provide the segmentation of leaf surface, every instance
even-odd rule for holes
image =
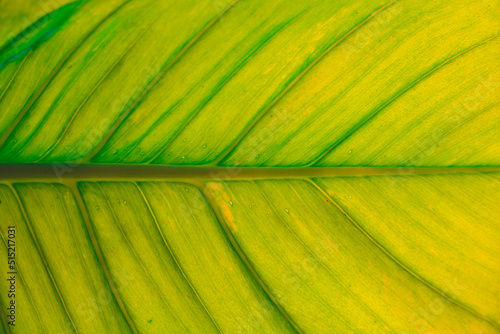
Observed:
[[[16,228],[16,326],[9,325],[10,281],[0,280],[3,333],[500,333],[500,222],[499,71],[499,3],[491,0],[433,1],[300,1],[223,0],[182,1],[90,1],[60,2],[49,12],[38,12],[30,1],[0,2],[0,39],[0,234],[3,244],[0,260],[6,267],[9,259],[9,225]]]

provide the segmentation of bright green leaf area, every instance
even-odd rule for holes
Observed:
[[[388,3],[380,1],[241,1],[225,11],[210,1],[116,1],[110,2],[88,1],[59,25],[59,31],[28,54],[5,65],[0,79],[0,159],[5,162],[91,161],[101,163],[147,163],[172,165],[307,166],[497,166],[499,162],[498,106],[500,6],[494,1],[399,1]]]
[[[152,0],[0,1],[0,164],[13,167],[0,169],[0,269],[5,272],[0,281],[1,333],[500,333],[500,131],[500,6],[497,0],[286,0]],[[16,324],[12,327],[9,309],[9,226],[15,226]],[[131,177],[124,165],[140,165],[151,171],[157,166],[176,166],[188,170],[207,168],[202,176],[180,177],[166,167],[164,175]],[[380,167],[355,176],[319,177],[316,167]],[[76,178],[70,173],[99,164],[107,174]],[[28,166],[34,175],[16,178],[15,169]],[[437,174],[417,172],[415,167],[441,168]],[[294,167],[304,167],[282,178],[275,173]],[[247,167],[259,168],[250,175]]]
[[[0,27],[0,47],[3,48],[16,37],[29,40],[33,33],[46,23],[54,23],[60,20],[49,18],[55,14],[59,16],[61,12],[64,12],[63,7],[72,8],[83,1],[65,0],[32,0],[14,1],[2,0],[0,3],[1,8],[0,17],[1,24]],[[32,24],[42,19],[42,23],[35,26]],[[44,19],[46,15],[50,16]]]

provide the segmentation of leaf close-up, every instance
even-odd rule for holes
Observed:
[[[500,333],[500,4],[498,0],[181,0],[17,0],[0,0],[0,270],[4,272],[0,281],[0,334],[31,333],[426,333]]]

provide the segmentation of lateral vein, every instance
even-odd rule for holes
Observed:
[[[88,154],[84,158],[80,159],[80,162],[90,162],[102,149],[116,131],[132,112],[144,99],[151,90],[155,87],[167,71],[168,72],[184,55],[188,50],[192,48],[207,31],[230,9],[240,0],[235,0],[230,4],[221,12],[216,16],[187,43],[184,47],[169,63],[165,65],[163,69],[159,71],[143,91],[143,92],[118,119],[115,123],[105,135],[96,147]]]
[[[189,286],[208,315],[219,332],[222,333],[222,332],[214,318],[205,305],[199,295],[197,291],[185,273],[173,252],[162,231],[155,215],[147,198],[138,183],[134,182],[140,193],[142,197],[144,202],[148,208],[149,212],[155,223],[157,230],[161,237],[171,256],[182,275],[185,280]]]
[[[262,110],[235,140],[231,145],[222,152],[221,152],[217,158],[207,165],[211,166],[213,165],[217,165],[229,155],[248,133],[262,118],[266,114],[271,110],[273,106],[287,94],[297,83],[299,81],[331,51],[344,41],[349,36],[372,19],[372,18],[392,5],[399,0],[392,0],[392,1],[383,6],[364,20],[359,23],[337,40],[317,57],[306,67],[267,105]]]
[[[10,124],[6,131],[0,136],[0,148],[2,148],[6,141],[13,132],[17,126],[25,116],[38,99],[44,92],[47,87],[52,80],[60,71],[63,66],[84,42],[88,38],[106,21],[132,0],[127,0],[110,13],[109,15],[104,18],[95,26],[84,35],[68,52],[59,62],[54,68],[44,81],[29,99],[25,105],[21,110],[14,121]]]
[[[305,179],[310,183],[336,206],[349,221],[371,242],[376,246],[392,260],[399,266],[420,282],[432,290],[456,305],[470,313],[474,316],[483,320],[487,322],[491,325],[500,330],[500,326],[496,323],[460,302],[449,296],[444,292],[440,290],[440,289],[421,277],[406,266],[386,249],[380,244],[357,223],[323,188],[319,185],[312,179]]]
[[[190,182],[199,189],[209,204],[209,205],[223,229],[230,242],[234,248],[240,259],[250,272],[256,281],[261,287],[271,301],[287,321],[298,334],[304,334],[300,328],[293,320],[284,309],[280,304],[267,286],[250,263],[246,256],[241,249],[238,244],[234,237],[230,231],[223,217],[220,213],[218,209],[211,196],[205,192],[204,187],[204,183]]]
[[[343,142],[376,117],[383,110],[394,102],[412,88],[422,81],[423,81],[436,72],[454,60],[466,54],[476,48],[494,39],[500,35],[500,32],[490,37],[463,50],[439,64],[422,75],[416,80],[412,82],[397,93],[388,101],[380,107],[371,112],[370,114],[359,122],[332,145],[310,162],[303,167],[313,166],[337,147]]]
[[[16,199],[17,203],[25,221],[27,227],[38,251],[40,257],[55,289],[62,305],[71,324],[76,333],[79,333],[75,324],[71,316],[54,277],[41,247],[36,236],[23,204],[15,187],[11,184],[7,184],[11,190],[13,194]]]
[[[120,296],[118,290],[115,285],[108,268],[106,264],[99,245],[95,236],[88,212],[84,203],[81,195],[78,189],[76,182],[67,185],[71,191],[74,197],[80,212],[85,224],[87,231],[91,240],[92,245],[104,274],[107,281],[110,287],[114,297],[125,319],[131,330],[134,334],[138,334],[136,327],[127,311],[123,301]]]

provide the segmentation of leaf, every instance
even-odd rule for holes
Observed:
[[[0,280],[1,333],[500,333],[500,209],[498,62],[500,5],[491,0],[436,1],[243,1],[96,1],[54,2],[51,12],[39,11],[27,0],[14,3],[0,2],[3,38],[0,44],[0,233],[4,246],[0,256],[8,279]]]
[[[64,8],[70,9],[79,3],[69,0],[64,0],[49,2],[38,2],[31,0],[20,2],[9,2],[1,1],[2,11],[0,18],[3,24],[0,28],[0,45],[3,49],[7,44],[12,44],[14,37],[20,37],[26,41],[37,40],[31,37],[36,34],[40,28],[45,28],[46,23],[56,23],[61,18],[63,18]],[[51,18],[55,15],[62,15],[55,19]],[[38,22],[37,26],[32,24]]]

